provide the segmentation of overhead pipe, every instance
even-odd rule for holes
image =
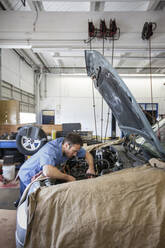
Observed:
[[[50,73],[51,73],[50,69],[47,67],[41,58],[36,52],[35,54],[36,56],[43,66],[46,71]]]
[[[41,99],[40,94],[40,87],[43,75],[43,70],[44,69],[40,68],[40,72],[36,74],[36,83],[35,81],[36,85],[36,93],[35,91],[36,95],[36,107],[37,105],[36,110],[37,124],[40,124],[41,123],[40,112],[40,97]]]

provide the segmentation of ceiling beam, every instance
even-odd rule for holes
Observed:
[[[44,47],[70,47],[68,48],[77,47],[89,48],[89,44],[85,44],[84,42],[88,37],[88,19],[92,19],[97,27],[102,16],[102,12],[94,13],[95,12],[83,13],[65,13],[65,19],[69,20],[68,22],[64,22],[64,13],[49,13],[42,11],[39,12],[38,19],[35,26],[36,27],[35,31],[33,30],[36,13],[28,11],[29,12],[0,11],[0,45],[4,45],[8,43],[12,45],[28,45],[34,48]],[[141,32],[145,21],[150,20],[157,23],[157,28],[152,37],[152,47],[155,48],[160,47],[164,48],[165,33],[164,16],[164,11],[152,11],[148,12],[111,12],[104,12],[104,17],[107,23],[110,17],[115,17],[118,25],[121,31],[120,39],[115,42],[115,47],[122,47],[129,48],[133,46],[139,48],[147,47],[147,42],[141,39]],[[102,46],[102,41],[97,39],[92,41],[92,47]],[[111,47],[111,43],[108,39],[105,43],[105,46]],[[129,23],[128,20],[128,15],[129,17]]]
[[[54,56],[60,56],[60,52],[68,53],[72,52],[76,55],[74,56],[78,55],[75,53],[79,53],[83,54],[85,49],[80,47],[74,48],[73,47],[69,49],[65,48],[55,47],[57,48],[50,47],[44,48],[44,47],[42,48],[34,48],[33,51],[36,52],[43,52],[54,53]],[[135,46],[129,47],[130,48],[125,48],[121,46],[122,47],[115,47],[114,51],[116,56],[119,52],[119,54],[124,53],[124,57],[126,54],[125,54],[126,52],[128,57],[129,55],[129,53],[134,53],[138,54],[139,53],[143,53],[144,56],[144,53],[148,52],[148,47],[145,47],[139,48]],[[152,53],[154,53],[153,56],[158,56],[163,53],[165,53],[165,47],[161,48],[152,48],[151,54]],[[107,46],[104,51],[107,53],[104,55],[111,55],[112,51],[110,46]],[[100,49],[99,46],[94,48],[100,52],[101,53],[102,51],[102,46]],[[87,50],[90,48],[86,47],[86,51]],[[53,54],[52,55],[53,57]]]
[[[165,53],[158,53],[160,54],[156,56],[152,56],[151,54],[151,69],[156,68],[157,66],[158,61],[159,63],[159,67],[160,65],[159,69],[156,69],[158,70],[160,69],[161,71],[161,62],[165,61],[164,60]],[[148,58],[144,59],[142,59],[140,64],[139,65],[144,68],[139,69],[138,73],[139,71],[139,73],[143,71],[143,69],[150,67],[150,63],[149,56],[148,54]],[[163,65],[164,67],[164,63],[162,63]]]
[[[115,2],[113,3],[118,2],[136,2],[139,0],[106,0],[106,2]],[[96,2],[96,0],[63,0],[66,2],[88,2],[86,1],[91,2]],[[47,2],[52,2],[52,0],[43,0]],[[141,2],[148,2],[148,0],[141,0]],[[105,2],[105,0],[100,0],[97,2]],[[53,0],[53,2],[57,2],[55,1],[59,2],[59,0]],[[44,1],[42,0],[32,0],[35,1]],[[153,2],[156,0],[151,0],[149,1]]]
[[[32,66],[31,61],[28,60],[30,59],[28,59],[22,54],[20,48],[19,50],[17,49],[13,49],[14,52],[26,63],[29,67],[33,68],[33,64]]]
[[[43,70],[44,68],[47,72],[51,72],[50,71],[47,65],[46,64],[45,60],[41,54],[39,53],[37,53],[35,54],[38,59],[38,61],[39,59],[43,67]]]
[[[109,23],[109,19],[115,17],[117,24],[120,28],[122,32],[141,32],[145,21],[150,20],[157,23],[157,27],[156,32],[165,32],[164,17],[164,11],[155,11],[141,12],[137,11],[127,12],[98,12],[100,13],[92,12],[65,12],[65,20],[69,20],[68,22],[64,22],[64,12],[44,12],[44,11],[39,14],[37,26],[37,33],[41,33],[41,32],[49,34],[49,33],[62,32],[60,33],[77,32],[75,33],[82,32],[87,32],[88,26],[88,19],[92,19],[95,25],[98,26],[100,19],[104,18],[107,23]],[[24,12],[20,11],[0,11],[0,31],[10,32],[9,31],[22,33],[29,32],[33,32],[32,25],[35,19],[35,13],[28,11]],[[127,20],[129,15],[129,21]]]
[[[40,68],[41,67],[41,63],[35,55],[36,54],[31,51],[32,55],[30,54],[29,56],[30,50],[28,49],[29,50],[25,49],[27,50],[21,49],[18,50],[21,51],[24,57],[25,57],[29,60],[32,65],[33,68],[36,69]],[[32,58],[35,57],[35,59]],[[36,61],[37,59],[37,63]]]
[[[113,56],[114,59],[125,59],[140,60],[147,60],[149,59],[148,56],[126,56],[120,55],[122,56]],[[79,59],[84,57],[84,54],[80,55],[76,55],[72,54],[72,51],[70,54],[66,56],[63,55],[59,56],[61,55],[57,56],[52,56],[56,59],[65,59],[69,58],[68,59],[72,58],[77,59],[75,58]],[[165,60],[165,56],[152,56],[152,60],[153,59]],[[104,57],[109,58],[113,57],[110,55],[106,55],[108,54],[104,55]]]
[[[149,1],[148,10],[155,10],[155,9],[160,2],[165,2],[165,0],[159,0],[151,1],[152,0]]]
[[[63,74],[61,73],[68,74],[77,74],[81,73],[85,75],[86,75],[86,67],[48,67],[51,73],[58,74]],[[132,74],[140,75],[145,74],[145,75],[149,73],[150,72],[150,68],[148,67],[145,68],[141,67],[131,67],[133,68],[127,67],[122,67],[118,66],[114,69],[120,74],[127,74],[128,77],[129,72],[132,76]],[[160,69],[159,67],[154,67],[153,70],[153,77],[155,73],[156,75],[156,71]],[[162,67],[161,70],[162,72],[165,71],[165,67]],[[139,74],[138,70],[140,70],[143,69],[140,74]],[[160,75],[163,76],[165,75]]]

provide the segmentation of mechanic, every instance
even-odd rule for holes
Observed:
[[[81,138],[78,134],[74,133],[69,133],[64,139],[63,137],[50,141],[46,144],[37,152],[28,159],[24,163],[21,167],[18,174],[20,181],[20,199],[26,187],[32,180],[36,175],[41,174],[47,177],[58,179],[62,179],[68,181],[68,182],[77,180],[73,176],[63,173],[55,166],[62,164],[72,157],[77,156],[80,158],[85,158],[89,166],[87,173],[95,174],[93,159],[92,155],[83,148],[83,142]],[[17,207],[19,199],[15,204]]]

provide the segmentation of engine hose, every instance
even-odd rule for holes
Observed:
[[[100,159],[94,162],[97,163],[95,164],[102,162],[106,162],[108,166],[108,169],[110,169],[110,164],[108,160],[104,159]]]

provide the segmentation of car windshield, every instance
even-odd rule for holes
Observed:
[[[152,126],[153,131],[159,140],[161,145],[164,150],[165,150],[165,118],[160,120],[157,123]],[[160,155],[155,146],[148,142],[145,138],[141,136],[137,136],[135,140],[136,144],[150,153],[154,155],[152,156],[160,157]]]

